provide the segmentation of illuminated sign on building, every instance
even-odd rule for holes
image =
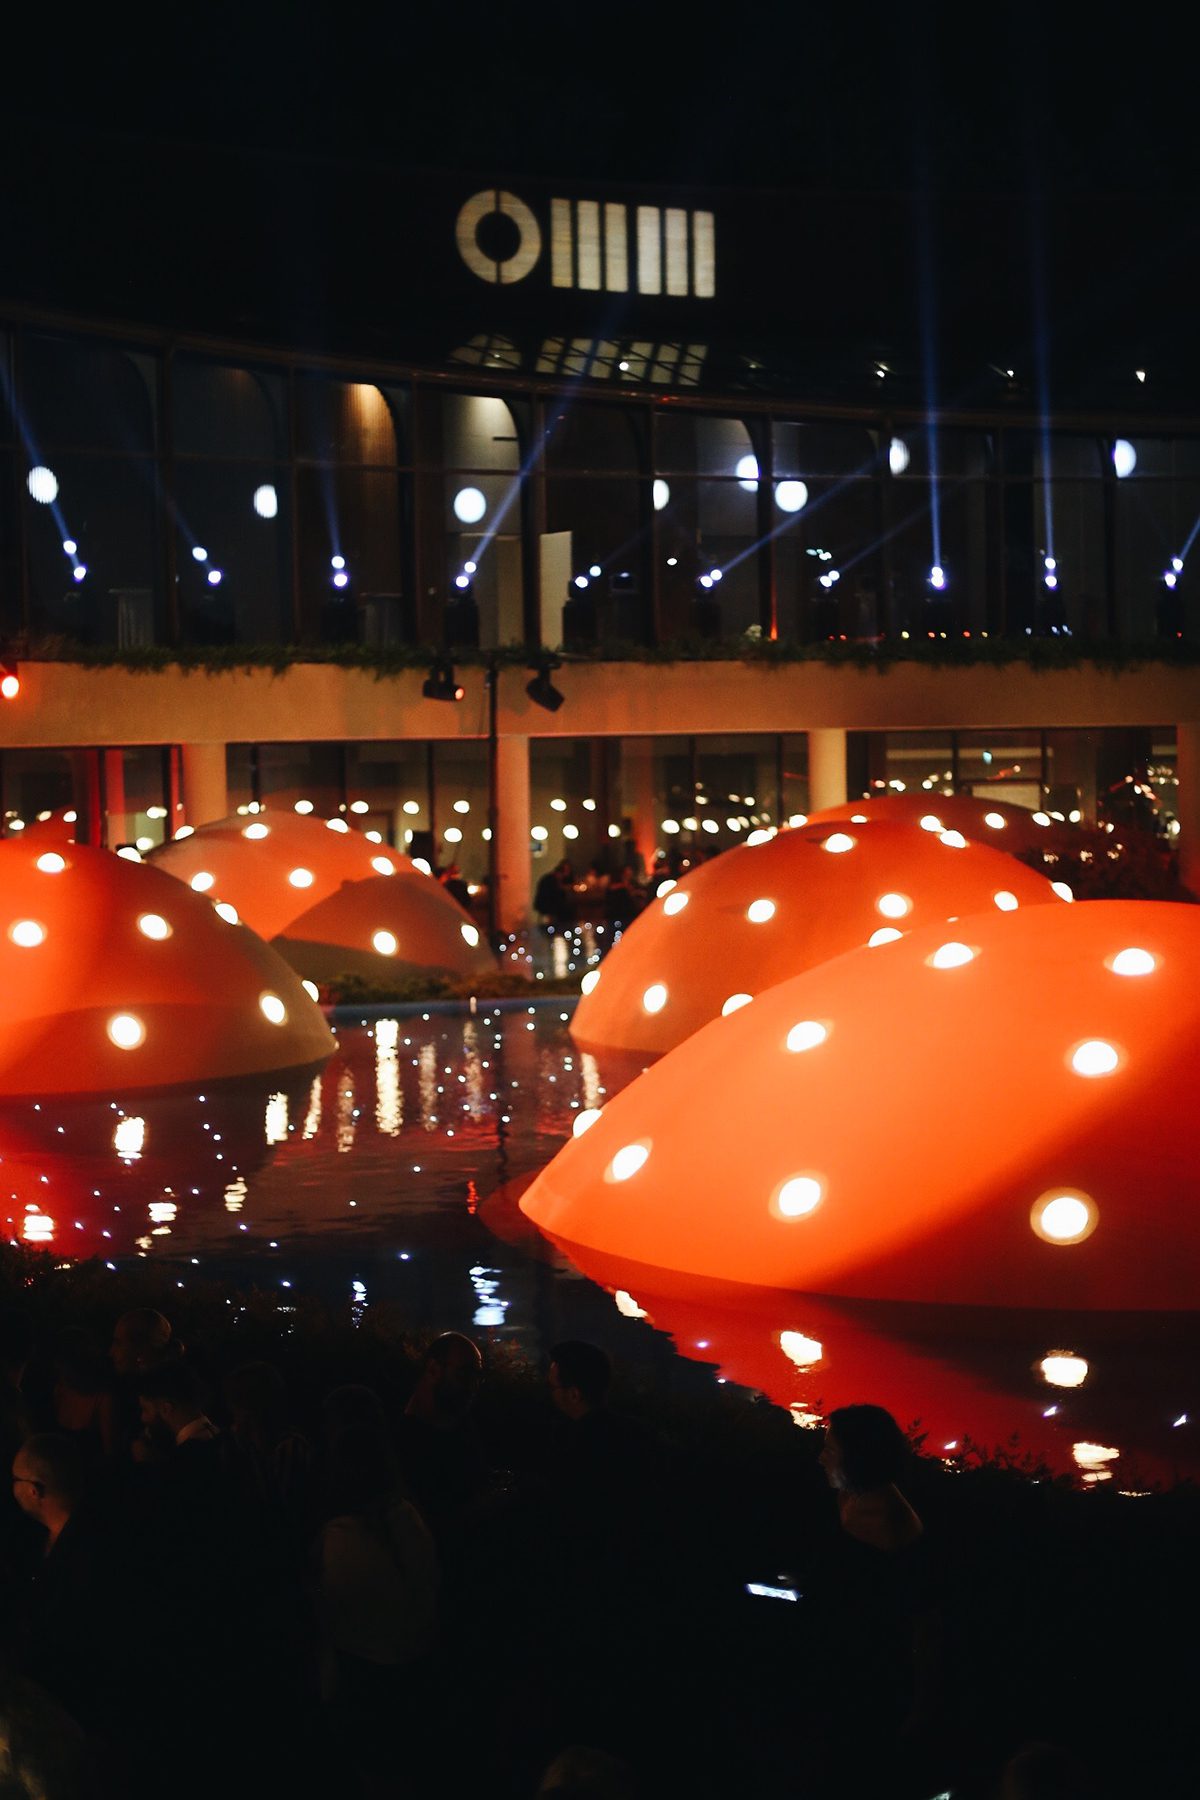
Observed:
[[[673,297],[712,298],[715,294],[715,218],[711,211],[579,199],[551,198],[548,225],[550,280],[554,288]],[[465,265],[480,279],[491,284],[512,284],[526,278],[542,259],[545,232],[532,208],[514,193],[497,188],[478,191],[463,204],[456,220],[455,239]]]

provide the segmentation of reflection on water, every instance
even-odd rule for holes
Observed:
[[[572,1044],[559,1004],[469,1015],[401,1015],[341,1028],[337,1052],[323,1068],[179,1093],[0,1104],[0,1209],[11,1241],[50,1249],[61,1262],[93,1255],[118,1268],[137,1258],[168,1258],[173,1275],[220,1274],[276,1286],[289,1306],[299,1288],[345,1304],[358,1324],[371,1304],[398,1303],[414,1328],[453,1327],[541,1353],[559,1337],[583,1336],[604,1344],[620,1362],[653,1369],[657,1384],[695,1393],[720,1380],[762,1391],[806,1425],[834,1405],[870,1398],[926,1432],[926,1447],[955,1463],[971,1444],[1010,1445],[1085,1483],[1130,1489],[1200,1471],[1200,1442],[1189,1420],[1200,1384],[1200,1316],[1039,1315],[862,1303],[705,1284],[546,1243],[516,1208],[515,1193],[570,1135],[574,1121],[605,1103],[604,1071]]]

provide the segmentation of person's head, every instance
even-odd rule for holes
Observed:
[[[11,1387],[19,1386],[32,1347],[33,1335],[28,1319],[21,1311],[5,1307],[0,1313],[0,1375]]]
[[[1011,1758],[1001,1777],[1000,1800],[1087,1800],[1095,1791],[1085,1768],[1077,1756],[1064,1747],[1045,1743],[1034,1743],[1025,1746]]]
[[[138,1308],[124,1314],[116,1321],[109,1356],[118,1374],[128,1376],[157,1367],[171,1356],[173,1348],[171,1324],[160,1312],[147,1308]]]
[[[611,1363],[607,1353],[597,1346],[581,1340],[558,1343],[550,1353],[548,1380],[552,1400],[559,1411],[569,1418],[579,1419],[605,1404],[611,1382]]]
[[[78,1443],[69,1435],[49,1432],[30,1435],[16,1453],[12,1467],[12,1487],[14,1497],[22,1511],[55,1534],[70,1516],[83,1494],[86,1480],[86,1465]]]
[[[398,1493],[400,1486],[396,1462],[387,1434],[374,1424],[357,1424],[340,1431],[330,1445],[328,1475],[330,1504],[337,1514],[352,1514],[370,1511],[384,1505]]]
[[[240,1366],[227,1376],[223,1387],[232,1429],[239,1438],[271,1443],[280,1435],[286,1423],[287,1405],[287,1388],[279,1369],[266,1362],[253,1362]]]
[[[441,1334],[429,1347],[417,1386],[422,1399],[444,1420],[454,1420],[465,1416],[474,1401],[482,1374],[483,1360],[478,1346],[467,1336],[454,1332]]]
[[[195,1371],[187,1361],[180,1359],[149,1370],[137,1381],[140,1414],[143,1425],[152,1432],[157,1425],[173,1435],[203,1415],[202,1392]]]
[[[909,1443],[895,1419],[883,1408],[867,1403],[838,1408],[829,1414],[826,1424],[825,1442],[819,1459],[831,1486],[851,1492],[865,1492],[899,1482],[912,1459]]]

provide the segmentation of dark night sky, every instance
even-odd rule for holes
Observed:
[[[708,8],[437,5],[426,8],[251,2],[119,14],[99,8],[51,31],[41,8],[21,8],[10,29],[7,108],[31,137],[60,126],[411,164],[631,180],[751,183],[784,187],[1025,189],[1033,172],[1049,188],[1193,192],[1200,183],[1200,143],[1193,124],[1195,33],[1179,23],[1187,8],[1136,4],[963,7],[709,4]]]

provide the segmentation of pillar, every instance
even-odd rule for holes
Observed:
[[[496,739],[496,840],[494,864],[498,889],[495,917],[500,931],[517,931],[529,925],[532,898],[531,819],[531,794],[529,740],[522,736],[501,736]]]
[[[847,779],[846,768],[847,734],[844,728],[809,729],[807,734],[808,746],[809,811],[813,812],[843,804],[847,798]]]
[[[658,841],[657,812],[654,772],[655,740],[650,738],[624,740],[621,747],[621,813],[631,821],[633,839],[647,874],[652,870]]]
[[[106,748],[100,752],[103,762],[103,790],[105,818],[103,822],[103,842],[112,849],[131,840],[126,805],[123,749]]]
[[[181,745],[183,805],[187,824],[196,827],[225,817],[229,809],[226,764],[226,748],[223,742]]]
[[[1177,724],[1177,757],[1176,770],[1178,783],[1176,806],[1180,826],[1179,843],[1179,872],[1182,883],[1195,897],[1200,898],[1200,723]]]

